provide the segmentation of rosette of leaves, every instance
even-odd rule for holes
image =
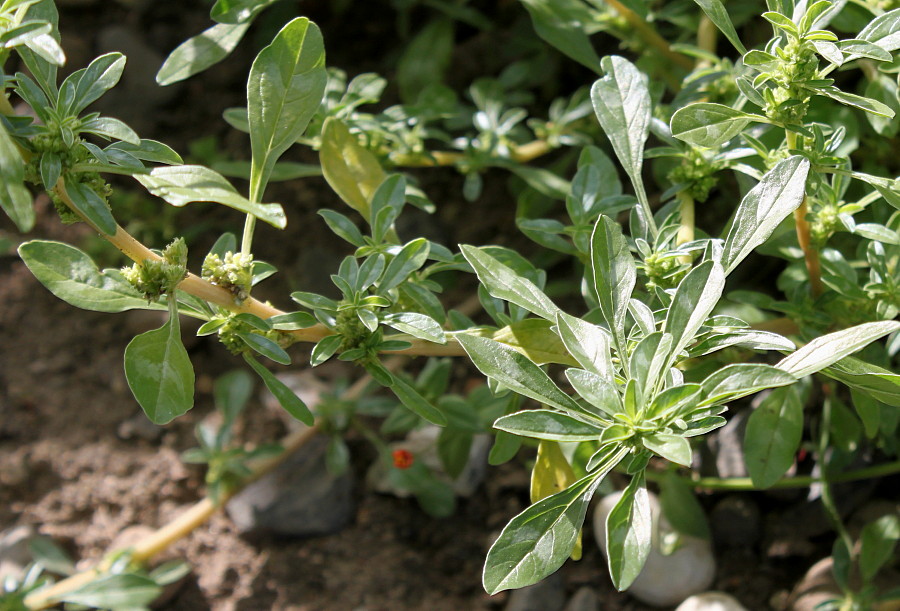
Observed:
[[[803,202],[811,163],[797,155],[776,164],[743,199],[725,236],[707,241],[701,257],[671,291],[636,292],[638,268],[625,235],[615,221],[601,214],[590,237],[590,257],[587,271],[590,301],[596,304],[589,321],[563,313],[539,288],[481,249],[463,246],[463,253],[490,294],[545,319],[577,365],[564,371],[574,394],[564,392],[534,360],[495,340],[466,333],[455,336],[478,368],[497,384],[539,402],[543,406],[504,416],[494,423],[499,430],[542,440],[540,444],[566,442],[591,443],[594,452],[585,465],[586,475],[576,480],[573,473],[563,490],[540,499],[508,524],[487,556],[483,584],[489,593],[532,584],[553,572],[573,553],[589,500],[605,476],[617,466],[631,476],[631,482],[607,521],[609,571],[616,587],[625,590],[639,573],[650,549],[651,530],[645,471],[652,455],[683,466],[692,464],[691,438],[714,430],[726,422],[721,415],[729,402],[765,389],[792,385],[801,377],[821,371],[874,340],[900,328],[900,323],[889,321],[864,325],[819,338],[775,364],[733,362],[696,382],[686,382],[679,366],[689,354],[706,354],[731,346],[791,352],[795,344],[779,334],[752,330],[741,320],[713,315],[725,289],[726,278],[747,255],[770,237],[775,228]],[[596,90],[599,119],[629,173],[638,192],[641,179],[636,164],[648,132],[638,117],[631,115],[619,123],[615,118],[622,106],[611,103],[633,94],[635,80],[626,61],[610,62],[609,82]],[[645,208],[632,217],[642,239],[652,244],[663,236]]]

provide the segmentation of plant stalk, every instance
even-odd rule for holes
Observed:
[[[695,203],[693,197],[686,191],[679,191],[677,195],[679,202],[680,225],[676,238],[676,246],[678,246],[693,241],[695,236]],[[689,264],[693,261],[690,255],[683,255],[679,259],[682,263]]]
[[[687,70],[691,70],[695,67],[693,60],[689,57],[673,51],[668,42],[653,29],[647,22],[618,0],[605,0],[621,17],[625,19],[628,23],[648,45],[657,49],[670,61],[676,65]]]
[[[900,460],[837,474],[833,476],[825,477],[799,476],[783,478],[767,489],[780,489],[805,488],[817,483],[828,482],[834,484],[889,476],[900,473]],[[750,478],[685,477],[679,476],[682,481],[696,489],[735,491],[758,491],[762,489],[755,486]],[[654,481],[660,481],[664,478],[665,474],[647,471],[647,478]]]
[[[796,234],[800,246],[803,252],[810,283],[811,293],[814,298],[820,297],[824,290],[824,286],[821,277],[821,268],[818,251],[812,244],[809,224],[806,218],[808,214],[807,197],[805,193],[799,206],[794,212]],[[788,149],[797,149],[797,136],[794,132],[786,131],[786,142]]]
[[[266,320],[286,312],[250,297],[239,304],[235,303],[234,296],[224,288],[216,286],[191,273],[178,285],[178,289],[199,298],[237,313],[248,312]],[[139,264],[147,260],[160,260],[160,256],[156,254],[121,227],[117,225],[115,234],[110,236],[103,233],[86,218],[78,212],[72,203],[65,189],[64,181],[62,177],[54,189],[64,203],[85,222],[128,257]],[[466,353],[454,339],[442,345],[415,338],[410,338],[411,348],[390,352],[396,354],[422,356],[462,356]],[[321,324],[310,327],[286,332],[292,335],[295,341],[315,343],[334,332]]]

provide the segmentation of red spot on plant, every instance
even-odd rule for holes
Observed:
[[[397,449],[392,452],[393,464],[398,469],[407,469],[411,467],[414,462],[414,456],[410,451],[403,449]]]

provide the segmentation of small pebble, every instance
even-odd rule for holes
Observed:
[[[513,591],[506,606],[504,611],[561,611],[565,603],[564,583],[559,573],[555,573],[536,584]]]
[[[685,600],[677,607],[675,611],[748,611],[735,598],[728,594],[721,592],[706,592],[700,594],[694,595]]]

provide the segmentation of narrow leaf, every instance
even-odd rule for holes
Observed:
[[[862,324],[817,338],[783,359],[776,366],[798,378],[808,376],[836,363],[843,358],[860,350],[872,342],[882,337],[900,329],[900,321],[881,321]]]
[[[559,336],[570,354],[584,369],[605,378],[612,378],[614,371],[610,352],[608,332],[597,326],[560,311],[557,314],[557,328]]]
[[[539,287],[481,249],[473,246],[460,245],[461,252],[472,266],[481,282],[493,297],[504,300],[519,306],[550,321],[555,321],[559,309],[544,293]]]
[[[301,17],[288,22],[276,36],[271,44],[263,49],[253,62],[247,84],[248,110],[252,155],[251,184],[251,200],[259,201],[277,160],[303,133],[322,100],[327,80],[323,41],[318,27],[306,18]]]
[[[606,526],[607,556],[610,575],[617,590],[623,591],[629,587],[641,572],[650,550],[652,534],[652,520],[649,496],[646,488],[644,472],[640,471],[633,478],[615,506],[607,517]]]
[[[370,221],[369,203],[374,193],[385,178],[385,174],[376,157],[370,152],[359,144],[357,138],[344,123],[333,117],[329,117],[325,122],[322,131],[322,141],[319,153],[323,175],[328,183],[343,201],[362,215],[366,220]]]
[[[570,397],[560,390],[543,370],[517,351],[491,339],[462,334],[455,336],[478,369],[485,375],[494,379],[514,391],[538,401],[563,410],[579,412],[580,408]]]
[[[782,221],[798,207],[802,201],[805,193],[805,185],[810,166],[809,161],[801,156],[794,156],[779,163],[763,177],[761,181],[744,197],[736,213],[725,241],[722,258],[722,264],[727,275],[754,249],[764,243]]]
[[[758,392],[765,389],[789,385],[797,381],[796,377],[780,368],[762,364],[733,364],[720,369],[707,377],[702,383],[701,395],[704,397],[697,407],[723,403]]]
[[[186,40],[170,53],[156,75],[156,82],[161,86],[166,86],[186,79],[205,70],[228,56],[241,40],[249,27],[249,23],[231,24],[220,23],[209,28],[200,34]]]
[[[591,238],[591,267],[595,289],[602,314],[608,326],[614,333],[620,345],[624,336],[624,323],[630,297],[636,282],[636,266],[620,226],[610,218],[601,215],[595,225]]]
[[[291,416],[309,426],[314,425],[314,418],[308,407],[296,394],[250,354],[245,352],[244,359],[260,377],[268,389],[281,405]]]
[[[596,440],[602,431],[601,427],[586,423],[559,412],[548,410],[527,410],[504,416],[494,422],[493,428],[522,436],[557,441],[572,442]]]
[[[115,235],[117,228],[117,224],[106,201],[88,186],[74,181],[66,184],[65,191],[76,211],[80,213],[102,232],[108,235]]]
[[[740,40],[726,9],[720,0],[694,0],[701,8],[710,20],[726,37],[738,51],[742,55],[746,53],[746,49]]]
[[[671,130],[674,137],[694,145],[704,147],[718,147],[729,141],[740,133],[756,116],[720,104],[710,103],[695,103],[679,109],[673,115],[671,121]]]
[[[668,311],[664,327],[664,331],[672,335],[673,343],[670,362],[678,358],[681,352],[692,340],[720,299],[725,285],[725,272],[721,265],[712,261],[706,261],[689,272],[679,284]]]

